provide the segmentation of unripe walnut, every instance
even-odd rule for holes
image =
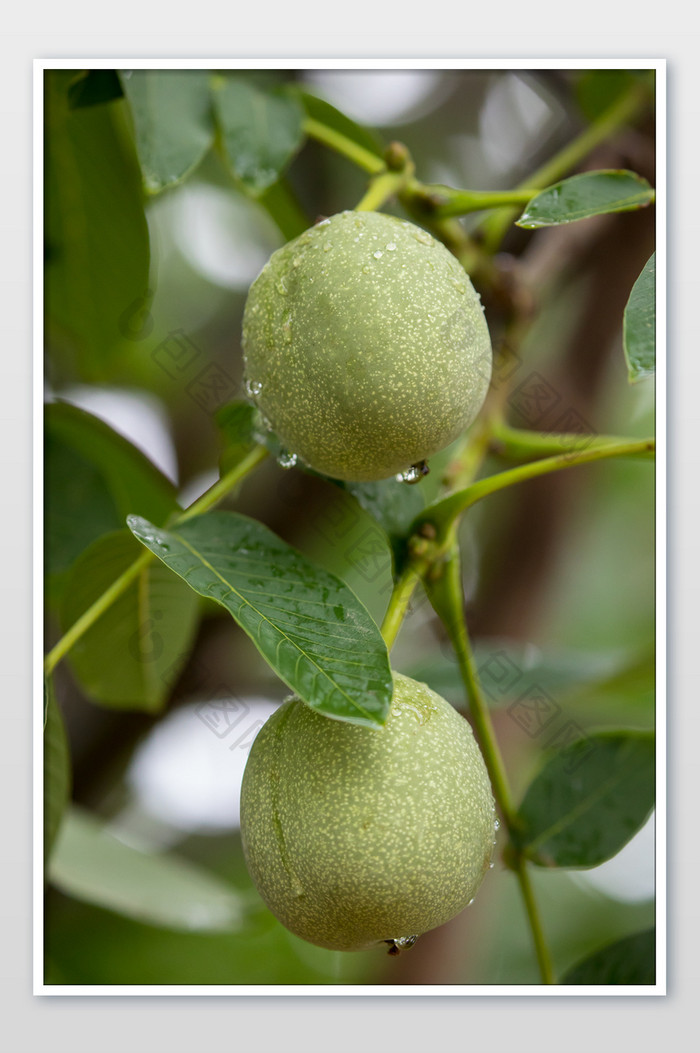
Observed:
[[[470,903],[490,863],[494,842],[494,804],[486,766],[469,725],[447,702],[424,685],[395,672],[393,705],[385,727],[374,729],[332,719],[319,714],[297,699],[286,702],[274,713],[256,737],[245,769],[241,797],[241,832],[248,869],[264,901],[282,923],[301,938],[324,947],[349,951],[395,942],[399,946],[452,918]]]
[[[243,319],[243,346],[247,390],[282,443],[306,465],[333,478],[357,481],[378,480],[402,473],[443,449],[472,423],[483,403],[491,375],[491,343],[480,300],[462,267],[443,245],[417,225],[382,213],[346,211],[323,221],[274,253],[251,287]]]

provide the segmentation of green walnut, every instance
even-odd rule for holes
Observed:
[[[249,872],[265,904],[288,929],[311,943],[338,950],[360,950],[389,943],[393,949],[411,945],[420,934],[450,920],[471,902],[490,864],[495,838],[494,803],[486,767],[469,725],[446,701],[423,684],[395,672],[392,707],[386,726],[374,730],[321,716],[296,698],[285,702],[264,725],[255,740],[246,765],[241,792],[241,834]]]
[[[485,398],[491,376],[491,343],[480,300],[462,267],[441,243],[412,223],[382,213],[346,211],[322,221],[274,253],[250,288],[243,319],[243,346],[247,392],[287,451],[318,472],[341,480],[372,481],[406,473],[451,443],[474,420]]]

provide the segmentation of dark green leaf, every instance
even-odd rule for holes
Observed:
[[[283,177],[258,196],[259,203],[267,212],[279,229],[286,241],[291,241],[310,227],[311,223],[287,181]]]
[[[222,476],[235,467],[256,444],[256,427],[257,411],[253,405],[242,400],[236,400],[225,405],[218,410],[215,416],[223,441],[223,448],[219,462],[220,472]]]
[[[84,71],[70,86],[68,92],[68,99],[71,109],[100,105],[122,97],[123,91],[116,71],[105,69]]]
[[[205,70],[120,70],[121,83],[130,106],[135,129],[136,144],[145,186],[149,192],[156,193],[185,179],[198,165],[211,146],[214,135],[214,124],[211,110],[210,75]]]
[[[189,519],[171,531],[160,530],[139,517],[130,517],[129,524],[136,537],[200,594],[222,604],[242,627],[280,678],[310,706],[330,717],[373,727],[385,723],[391,702],[392,680],[386,647],[379,630],[362,604],[341,580],[312,563],[256,521],[234,513],[216,512]]]
[[[149,270],[149,243],[138,163],[127,129],[124,100],[109,105],[68,109],[68,86],[75,73],[53,69],[45,74],[45,300],[46,334],[55,359],[83,380],[96,381],[113,377],[118,355],[129,333],[124,320],[147,293]]]
[[[342,482],[338,484],[356,500],[357,504],[374,519],[386,535],[392,557],[392,561],[395,575],[400,571],[408,534],[412,521],[425,507],[424,490],[419,486],[411,485],[392,479],[375,482],[363,483]]]
[[[565,985],[653,985],[656,981],[656,971],[655,966],[656,950],[655,929],[651,929],[619,940],[604,947],[570,969],[564,976],[560,982]]]
[[[234,175],[250,190],[259,194],[276,182],[303,142],[303,110],[297,98],[283,89],[262,90],[242,79],[226,78],[217,83],[214,95],[214,102],[227,160]]]
[[[52,884],[68,895],[143,922],[172,929],[194,931],[236,931],[242,924],[246,910],[243,899],[229,883],[181,858],[142,852],[119,841],[94,816],[74,807],[67,813],[52,859],[49,874]]]
[[[551,186],[539,193],[529,202],[517,223],[522,228],[537,228],[565,224],[597,215],[635,210],[648,205],[654,199],[654,192],[646,180],[632,172],[623,170],[608,170],[582,173],[569,178]]]
[[[45,536],[47,572],[53,576],[64,574],[87,545],[102,535],[123,527],[128,513],[141,514],[162,525],[177,508],[174,486],[142,453],[100,419],[70,404],[58,402],[45,406]]]
[[[190,588],[160,563],[153,561],[76,642],[67,659],[82,688],[90,699],[107,707],[157,712],[167,698],[191,650],[198,621],[199,603]],[[123,530],[98,538],[77,560],[68,576],[60,608],[61,627],[66,631],[143,553],[129,531]]]
[[[378,137],[367,129],[359,125],[325,100],[307,91],[294,86],[292,90],[300,100],[308,117],[341,134],[381,159],[383,155],[383,147]]]
[[[342,484],[364,510],[375,519],[391,540],[405,536],[413,520],[423,509],[425,504],[424,495],[420,486],[409,485],[393,479],[362,483],[347,482]]]
[[[44,688],[44,857],[44,865],[47,865],[70,797],[71,787],[71,774],[68,741],[62,716],[55,699],[52,679],[46,678]]]
[[[655,252],[647,262],[633,287],[624,313],[623,326],[623,341],[630,383],[655,374]]]
[[[655,758],[653,733],[627,730],[609,730],[586,735],[555,753],[529,786],[517,815],[520,842],[529,858],[543,866],[592,867],[612,858],[644,824],[653,809]]]

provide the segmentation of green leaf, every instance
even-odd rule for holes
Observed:
[[[197,70],[162,70],[120,70],[121,83],[131,109],[135,131],[136,144],[145,188],[151,193],[157,193],[165,188],[182,182],[199,164],[211,146],[214,136],[214,124],[211,110],[210,77],[209,72]]]
[[[68,90],[68,101],[71,109],[100,105],[123,97],[123,91],[116,71],[107,69],[97,69],[82,72],[70,86]]]
[[[181,858],[142,852],[123,843],[111,834],[97,818],[73,806],[67,815],[56,845],[49,872],[50,882],[67,895],[151,925],[186,931],[235,931],[241,927],[245,914],[244,900],[227,882]]]
[[[47,571],[52,577],[56,595],[60,595],[61,578],[88,545],[102,535],[124,527],[126,516],[131,513],[141,514],[161,525],[178,508],[173,484],[135,447],[100,419],[68,403],[56,402],[45,406],[45,538]]]
[[[45,306],[46,332],[55,367],[60,359],[63,368],[89,382],[114,377],[117,359],[128,333],[125,320],[147,293],[149,273],[149,243],[138,162],[128,133],[124,100],[107,105],[69,109],[68,88],[74,72],[54,69],[45,73]]]
[[[529,858],[539,865],[566,867],[592,867],[612,858],[645,823],[654,806],[655,749],[653,733],[627,730],[607,730],[584,736],[554,754],[529,786],[516,817],[519,829],[519,841]]]
[[[633,287],[624,312],[623,325],[623,343],[630,382],[635,382],[655,374],[655,252],[647,262]]]
[[[68,741],[62,716],[55,699],[52,678],[46,678],[44,688],[44,866],[48,863],[71,794],[71,771]]]
[[[339,486],[352,496],[360,507],[374,519],[386,535],[391,552],[394,571],[395,575],[401,567],[407,538],[413,520],[425,507],[424,491],[416,486],[390,479],[376,482],[361,483],[339,482]]]
[[[216,423],[221,433],[223,448],[219,461],[220,475],[224,475],[239,463],[256,444],[257,416],[256,408],[251,404],[242,400],[234,400],[220,408],[215,415]]]
[[[91,700],[107,707],[158,712],[167,698],[192,648],[200,610],[196,595],[160,563],[153,562],[142,570],[137,579],[100,616],[75,644],[66,659],[84,691]],[[99,538],[79,557],[68,576],[60,607],[60,619],[65,632],[143,553],[129,531],[123,530]]]
[[[632,172],[623,170],[602,170],[579,174],[551,186],[539,193],[529,202],[516,225],[530,229],[565,224],[597,215],[635,210],[647,206],[654,198],[654,191],[646,180]]]
[[[311,707],[329,717],[374,727],[385,722],[390,706],[393,686],[386,647],[376,624],[359,600],[341,580],[315,565],[256,521],[234,513],[214,512],[188,520],[167,532],[134,515],[128,523],[137,538],[200,594],[224,606],[246,632],[278,676]]]
[[[240,78],[222,78],[216,85],[214,93],[214,105],[221,131],[226,157],[232,172],[248,189],[257,194],[262,193],[276,182],[303,142],[303,110],[297,98],[284,89],[277,88],[265,91]]]
[[[567,971],[560,982],[564,985],[653,985],[656,981],[656,972],[655,965],[656,951],[655,928],[629,936],[605,946]]]
[[[308,117],[341,134],[370,152],[376,155],[379,159],[383,159],[383,147],[378,137],[369,130],[356,123],[327,101],[306,90],[294,85],[290,89],[299,99]]]
[[[382,528],[390,539],[404,538],[413,520],[423,509],[425,505],[424,495],[418,486],[409,485],[393,479],[375,482],[361,483],[346,482],[341,485],[355,498],[358,503]]]
[[[264,208],[275,223],[286,241],[291,241],[310,227],[311,223],[285,177],[281,177],[258,197],[259,204]]]

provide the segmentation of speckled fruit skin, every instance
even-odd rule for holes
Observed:
[[[252,879],[268,907],[287,928],[307,941],[324,947],[349,951],[366,949],[387,941],[418,935],[448,921],[469,904],[489,867],[494,845],[494,803],[486,767],[469,725],[446,701],[423,684],[396,673],[394,697],[387,725],[377,730],[327,718],[296,699],[284,703],[264,725],[255,740],[245,769],[241,798],[241,832],[246,860]]]
[[[247,390],[285,447],[313,469],[334,478],[357,481],[379,480],[398,474],[446,447],[473,421],[484,400],[491,375],[491,343],[480,300],[461,266],[443,245],[415,224],[381,213],[345,211],[318,224],[274,253],[251,287],[244,312],[243,345]]]

